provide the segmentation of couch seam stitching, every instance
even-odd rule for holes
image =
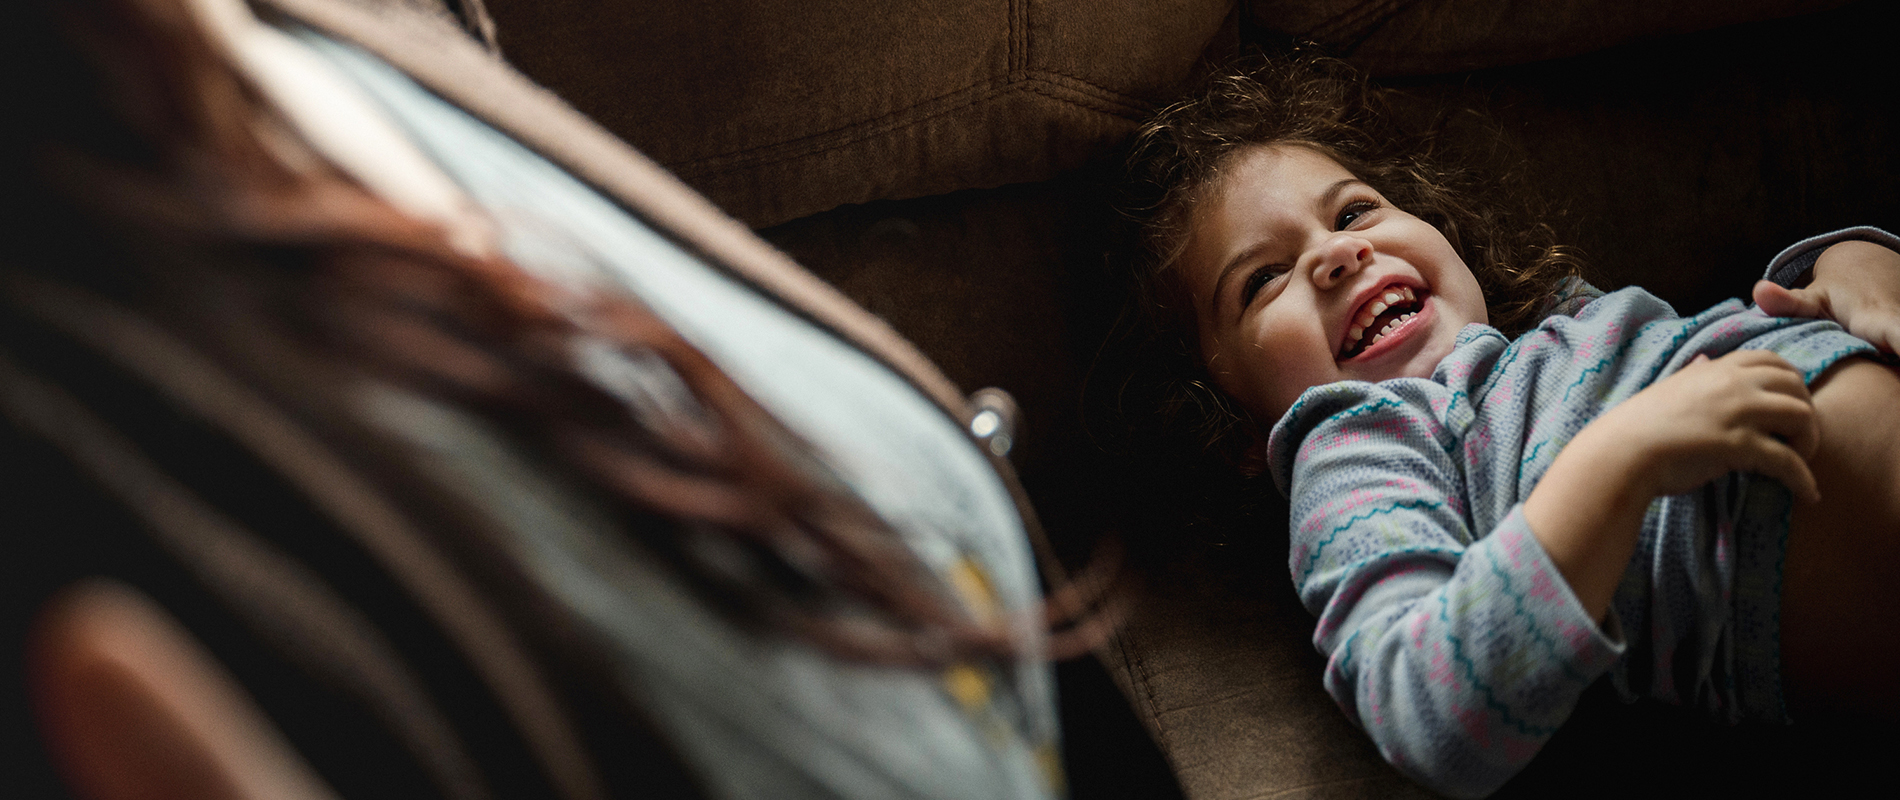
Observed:
[[[1328,787],[1371,782],[1380,780],[1380,776],[1361,776],[1358,777],[1308,783],[1276,790],[1272,790],[1267,793],[1250,796],[1244,800],[1271,800],[1275,798],[1284,797],[1293,793]]]
[[[1126,109],[1126,115],[1131,117],[1145,115],[1151,105],[1135,96],[1107,88],[1085,78],[1054,70],[1044,69],[1034,69],[1024,71],[1024,80],[1029,81],[1039,80],[1056,85],[1064,84],[1049,78],[1059,78],[1076,85],[1062,87],[1079,93],[1093,95],[1095,99],[1106,105],[1119,105]],[[1123,112],[1110,112],[1123,117]]]
[[[1338,36],[1344,31],[1349,32],[1366,16],[1376,13],[1379,8],[1397,0],[1369,0],[1347,9],[1314,27],[1311,34],[1314,39],[1324,41]]]
[[[1379,28],[1407,9],[1413,0],[1376,0],[1357,7],[1354,11],[1347,11],[1316,29],[1315,39],[1347,38],[1352,41],[1342,43],[1344,54],[1350,55],[1366,42]]]
[[[1175,760],[1171,743],[1171,736],[1158,711],[1158,702],[1154,695],[1154,691],[1145,657],[1139,652],[1139,648],[1128,637],[1118,636],[1125,654],[1132,658],[1134,671],[1138,676],[1143,699],[1147,707],[1147,716],[1153,723],[1156,737],[1163,749],[1164,755],[1172,765]]]
[[[695,167],[725,161],[741,161],[757,153],[777,148],[789,148],[799,143],[845,135],[858,128],[868,132],[856,134],[846,144],[977,105],[1007,90],[1013,83],[1007,80],[991,79],[982,83],[975,84],[889,112],[873,119],[844,124],[827,130],[780,142],[752,146],[744,149],[668,165],[676,172],[687,173]],[[927,112],[921,109],[934,103],[957,97],[959,95],[978,95],[973,99]],[[834,145],[808,144],[810,151],[801,151],[792,158],[829,149]]]
[[[1009,50],[1005,73],[1012,78],[1025,69],[1028,62],[1029,34],[1027,23],[1029,0],[1011,0],[1009,10]]]
[[[925,101],[871,120],[844,126],[799,138],[806,140],[831,138],[861,126],[860,132],[837,141],[815,142],[780,156],[763,155],[763,151],[789,147],[799,140],[762,145],[735,152],[668,164],[681,177],[712,177],[755,167],[805,158],[837,150],[903,128],[918,125],[949,114],[969,109],[1018,91],[1027,91],[1068,105],[1119,118],[1132,120],[1141,111],[1136,103],[1115,104],[1115,100],[1126,96],[1090,82],[1053,72],[1038,71],[1020,79],[992,80],[935,98],[939,100],[959,94],[976,94],[971,100],[931,111],[918,111],[932,101]],[[1083,89],[1051,80],[1044,75],[1066,78],[1101,93],[1093,96]],[[1096,102],[1091,103],[1058,94],[1055,90],[1063,90]]]
[[[852,123],[787,141],[762,145],[676,164],[675,170],[688,170],[695,166],[728,159],[740,159],[752,153],[790,145],[801,140],[820,139],[840,134],[858,126],[872,132],[844,142],[854,143],[868,136],[923,122],[948,113],[968,109],[1020,87],[1062,102],[1129,119],[1144,113],[1145,105],[1135,97],[1108,89],[1085,79],[1050,70],[1038,70],[1019,78],[993,79],[916,103],[873,119]],[[1047,83],[1084,95],[1091,95],[1100,107],[1057,96],[1037,88],[1037,83]],[[973,100],[932,111],[918,111],[923,107],[959,94],[979,94]],[[1044,76],[1063,78],[1079,86],[1068,86]],[[919,114],[912,119],[901,119],[908,114]],[[820,152],[829,146],[812,151]]]

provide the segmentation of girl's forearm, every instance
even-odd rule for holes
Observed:
[[[1633,551],[1653,494],[1634,478],[1642,473],[1637,447],[1617,443],[1615,433],[1594,425],[1586,428],[1566,446],[1527,498],[1524,509],[1525,520],[1586,611],[1601,624]]]

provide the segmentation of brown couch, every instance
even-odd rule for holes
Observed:
[[[1900,16],[1888,3],[1829,0],[1567,0],[1542,3],[1435,0],[1106,0],[710,2],[696,4],[489,0],[505,55],[908,336],[966,388],[996,384],[1016,394],[1026,418],[1014,456],[1059,548],[1072,557],[1103,532],[1128,539],[1149,582],[1130,619],[1100,660],[1119,692],[1090,664],[1063,666],[1070,767],[1077,797],[1303,798],[1425,796],[1386,765],[1320,690],[1309,616],[1293,601],[1276,547],[1285,526],[1271,511],[1173,515],[1182,528],[1127,521],[1171,518],[1143,505],[1191,502],[1143,495],[1140,467],[1103,457],[1105,435],[1081,409],[1120,302],[1104,267],[1103,177],[1137,117],[1243,46],[1316,39],[1404,91],[1419,115],[1450,106],[1484,106],[1528,157],[1527,176],[1567,212],[1556,224],[1589,258],[1600,286],[1640,283],[1685,309],[1744,293],[1770,255],[1799,237],[1853,223],[1900,227],[1900,160],[1887,41]],[[1503,797],[1809,789],[1866,775],[1894,736],[1853,720],[1806,719],[1791,728],[1716,728],[1670,710],[1594,696]]]

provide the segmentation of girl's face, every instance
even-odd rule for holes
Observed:
[[[1438,229],[1386,202],[1383,197],[1326,155],[1298,145],[1269,145],[1235,155],[1215,194],[1198,207],[1178,269],[1194,308],[1202,356],[1214,381],[1260,420],[1277,420],[1308,387],[1344,380],[1379,381],[1396,377],[1428,377],[1466,324],[1487,322],[1483,296],[1474,276]]]

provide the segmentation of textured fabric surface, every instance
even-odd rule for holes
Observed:
[[[1178,92],[1204,53],[1232,53],[1233,0],[1198,0],[1083,2],[1079,0],[924,0],[902,3],[823,0],[795,3],[719,0],[703,3],[642,3],[589,0],[500,0],[488,4],[499,25],[502,50],[512,62],[744,221],[762,227],[845,204],[1044,179],[1104,154],[1133,128],[1135,118]]]
[[[1247,800],[1251,798],[1426,798],[1435,796],[1386,765],[1368,739],[1344,717],[1316,680],[1325,663],[1305,642],[1313,624],[1285,583],[1267,565],[1226,553],[1205,553],[1199,558],[1184,560],[1157,575],[1115,641],[1113,656],[1128,672],[1133,701],[1169,758],[1186,796],[1198,800]]]
[[[1278,35],[1315,41],[1377,75],[1431,74],[1518,64],[1594,51],[1634,39],[1690,32],[1744,22],[1790,16],[1843,5],[1846,0],[1738,0],[1730,3],[1705,0],[1553,0],[1549,2],[1514,2],[1510,0],[1247,0],[1248,14],[1263,29]]]

